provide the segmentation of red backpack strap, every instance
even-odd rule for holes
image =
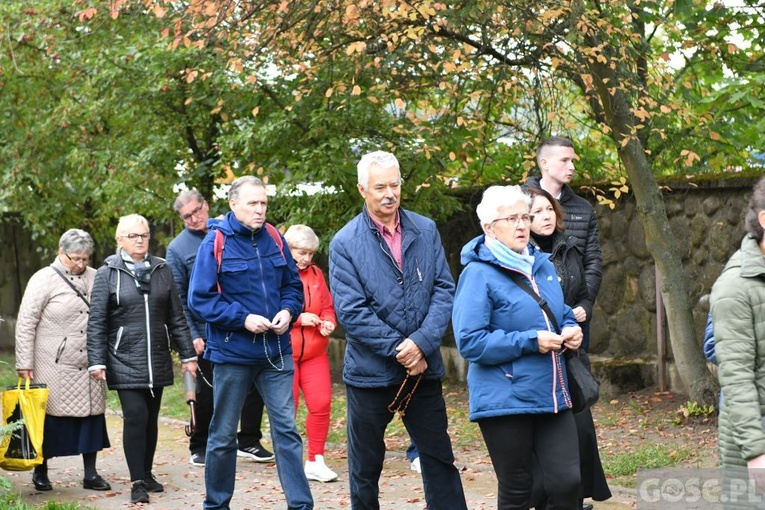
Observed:
[[[214,255],[217,262],[217,269],[216,276],[218,292],[220,295],[221,291],[220,283],[217,276],[220,272],[222,263],[222,252],[224,247],[225,241],[225,236],[220,230],[216,229],[215,232],[215,236],[213,248],[214,248]]]
[[[279,249],[284,260],[286,261],[286,258],[284,254],[283,240],[278,229],[271,224],[267,222],[265,224],[267,231],[277,245]]]

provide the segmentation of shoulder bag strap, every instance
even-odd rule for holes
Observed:
[[[78,297],[84,301],[86,305],[90,308],[90,304],[83,294],[67,279],[63,273],[54,266],[50,266],[64,281],[78,296]]]
[[[554,327],[556,333],[560,332],[556,319],[545,300],[532,289],[525,278],[520,274],[512,270],[508,270],[509,275],[519,288],[524,291],[532,297],[543,310]]]

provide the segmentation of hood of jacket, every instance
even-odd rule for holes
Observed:
[[[481,234],[468,242],[462,249],[460,255],[461,265],[466,266],[472,262],[482,262],[509,269],[521,272],[521,267],[503,266],[485,244],[485,234]],[[530,255],[534,257],[534,263],[532,267],[532,272],[536,272],[543,263],[548,260],[550,255],[541,251],[534,244],[529,244],[528,247]]]

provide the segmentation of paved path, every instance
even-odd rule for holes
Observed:
[[[98,465],[99,473],[112,484],[112,491],[102,492],[84,490],[81,485],[82,473],[81,457],[54,458],[49,463],[49,476],[54,485],[54,490],[49,492],[36,492],[31,481],[31,472],[3,472],[26,502],[35,507],[43,506],[47,501],[80,503],[83,507],[101,510],[114,510],[129,507],[130,485],[122,448],[121,419],[112,414],[107,419],[112,448],[99,454]],[[184,510],[201,507],[204,496],[204,469],[189,464],[187,442],[182,423],[162,419],[160,426],[160,437],[156,456],[154,473],[165,486],[165,493],[151,494],[151,504],[133,507],[155,510]],[[238,510],[281,509],[285,506],[274,463],[261,464],[239,458],[238,462],[236,488],[231,507]],[[424,497],[420,476],[409,469],[409,464],[402,452],[388,452],[380,485],[382,509],[421,510],[425,508]],[[496,481],[486,452],[470,452],[457,458],[458,465],[462,466],[462,477],[469,508],[473,510],[487,510],[496,507]],[[340,475],[338,481],[326,484],[311,482],[316,509],[350,509],[345,450],[339,446],[326,452],[328,465]],[[613,488],[615,496],[608,502],[595,504],[596,510],[618,510],[634,508],[634,491]]]

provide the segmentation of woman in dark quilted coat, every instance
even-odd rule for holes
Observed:
[[[571,307],[578,323],[583,324],[587,322],[592,314],[593,303],[589,296],[583,263],[583,256],[575,238],[566,232],[563,208],[548,192],[540,188],[529,188],[525,190],[532,198],[531,214],[533,218],[531,225],[532,242],[542,251],[550,254],[550,259],[554,266],[564,294],[564,302]],[[579,509],[592,507],[583,503],[583,498],[591,498],[596,501],[603,501],[610,498],[611,494],[599,455],[596,432],[591,412],[589,408],[574,415],[578,437],[581,479]],[[541,484],[535,483],[536,509],[545,509],[542,499],[544,490]],[[536,483],[540,477],[535,477]]]
[[[89,371],[96,380],[106,380],[109,389],[117,390],[123,413],[123,445],[132,483],[131,503],[149,503],[149,492],[162,492],[164,488],[153,475],[152,468],[158,433],[158,418],[163,388],[173,384],[173,364],[170,351],[171,344],[180,353],[183,374],[187,370],[196,375],[197,365],[195,351],[171,272],[164,259],[152,256],[148,252],[150,232],[148,221],[140,215],[132,214],[121,218],[116,230],[117,254],[109,257],[96,274],[87,333]]]
[[[97,451],[110,447],[105,418],[105,384],[88,376],[85,331],[87,326],[89,303],[96,271],[88,265],[94,242],[86,231],[71,228],[60,237],[58,254],[53,263],[34,274],[27,285],[20,308],[15,333],[16,368],[20,377],[32,379],[34,383],[45,383],[49,389],[44,428],[43,454],[44,462],[35,467],[32,480],[37,491],[49,491],[53,488],[48,476],[48,459],[60,456],[82,455],[84,467],[83,487],[92,490],[110,490],[110,485],[96,471]]]

